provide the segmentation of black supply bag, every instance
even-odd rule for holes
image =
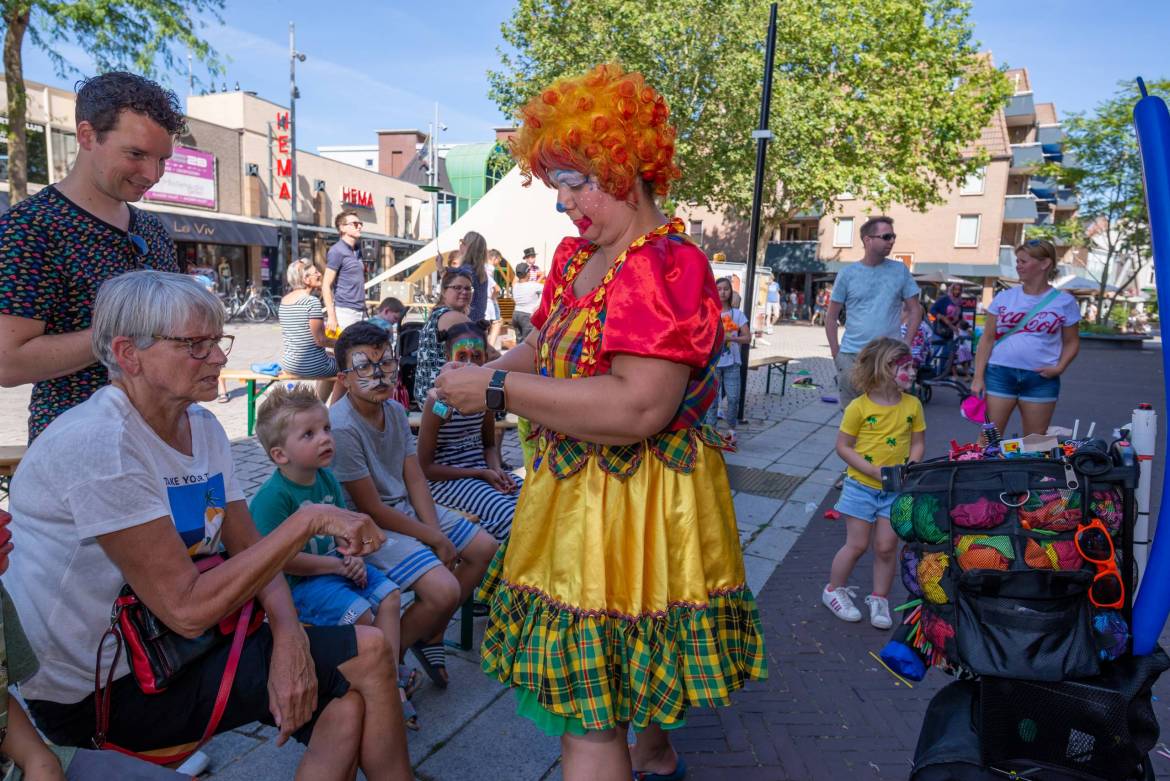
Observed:
[[[968,570],[959,577],[956,612],[957,618],[956,644],[961,664],[976,674],[1044,681],[1053,681],[1097,675],[1099,665],[1091,628],[1090,602],[1086,596],[1093,574],[1084,570],[1072,571],[1020,570],[1016,571]]]
[[[1158,744],[1159,728],[1151,700],[1151,689],[1158,678],[1170,665],[1170,659],[1160,647],[1145,657],[1126,656],[1111,663],[1102,663],[1099,676],[1060,682],[1021,681],[992,677],[981,678],[977,722],[983,761],[987,766],[1000,766],[1024,759],[1084,775],[1078,777],[1123,781],[1143,777],[1143,770],[1148,767],[1148,753]]]

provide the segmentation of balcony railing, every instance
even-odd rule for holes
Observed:
[[[1057,191],[1055,200],[1053,204],[1053,209],[1064,210],[1076,210],[1079,206],[1079,202],[1076,194],[1073,190],[1065,188]]]
[[[1038,215],[1035,198],[1030,195],[1010,195],[1005,197],[1004,223],[1017,223],[1032,224],[1036,222]]]
[[[1041,145],[1045,154],[1058,154],[1063,150],[1064,134],[1061,125],[1046,125],[1038,127],[1037,132],[1037,140]]]
[[[822,269],[823,265],[817,258],[818,241],[781,241],[768,243],[765,254],[765,263],[776,273],[794,273],[818,271]]]
[[[1056,198],[1058,189],[1058,184],[1054,178],[1050,177],[1038,177],[1032,176],[1028,182],[1028,189],[1037,199],[1042,200],[1051,201]]]
[[[1044,162],[1044,156],[1040,144],[1017,144],[1011,146],[1012,158],[1010,173],[1025,173],[1040,165]]]
[[[1030,92],[1013,95],[1004,111],[1006,121],[1008,126],[1028,125],[1034,123],[1036,118],[1033,96]]]

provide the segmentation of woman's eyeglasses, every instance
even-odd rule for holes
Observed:
[[[234,342],[234,335],[226,335],[199,337],[176,337],[156,334],[151,337],[158,340],[184,343],[191,358],[197,360],[204,360],[209,357],[214,347],[218,346],[225,357],[230,353]]]
[[[1096,566],[1098,571],[1093,580],[1089,592],[1090,601],[1095,607],[1117,609],[1123,607],[1125,594],[1124,583],[1115,559],[1115,550],[1111,536],[1100,519],[1094,518],[1091,523],[1079,525],[1074,538],[1076,548],[1083,558]]]

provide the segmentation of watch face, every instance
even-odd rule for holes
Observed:
[[[505,403],[505,397],[503,389],[490,387],[486,391],[486,406],[493,411],[503,411]]]

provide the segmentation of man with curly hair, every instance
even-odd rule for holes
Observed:
[[[131,206],[158,182],[185,121],[175,94],[154,82],[132,73],[110,72],[81,82],[76,101],[77,159],[67,176],[0,215],[0,384],[6,388],[35,382],[30,405],[29,442],[63,412],[83,401],[108,382],[107,373],[94,357],[90,334],[93,301],[102,282],[136,268],[178,272],[174,243],[158,218]]]

